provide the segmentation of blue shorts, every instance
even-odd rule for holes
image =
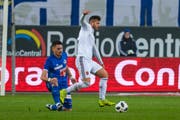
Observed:
[[[71,95],[72,94],[68,93],[64,101],[63,107],[65,108],[63,109],[72,109],[72,100]],[[47,82],[46,81],[46,86],[49,92],[53,91],[52,90],[52,86],[51,83]],[[60,85],[59,87],[59,91],[68,87]]]

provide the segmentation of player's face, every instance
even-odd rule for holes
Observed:
[[[125,38],[128,39],[130,37],[130,33],[128,32],[125,33]]]
[[[96,30],[98,30],[100,26],[100,21],[98,20],[94,20],[92,23],[92,27]]]
[[[52,48],[53,50],[54,55],[58,57],[60,57],[62,54],[63,50],[63,46],[61,45],[57,45]]]

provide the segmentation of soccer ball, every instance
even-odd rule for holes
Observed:
[[[128,108],[128,104],[124,101],[119,101],[115,106],[115,110],[118,112],[127,112]]]

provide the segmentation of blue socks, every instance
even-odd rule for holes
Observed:
[[[60,95],[58,86],[53,86],[52,89],[52,94],[55,104],[58,103],[60,103]]]

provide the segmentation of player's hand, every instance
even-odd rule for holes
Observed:
[[[83,13],[85,15],[89,14],[91,12],[88,10],[84,10]]]
[[[100,65],[104,68],[105,68],[105,65],[103,64]]]
[[[50,83],[56,86],[58,86],[58,82],[57,78],[51,78]]]

